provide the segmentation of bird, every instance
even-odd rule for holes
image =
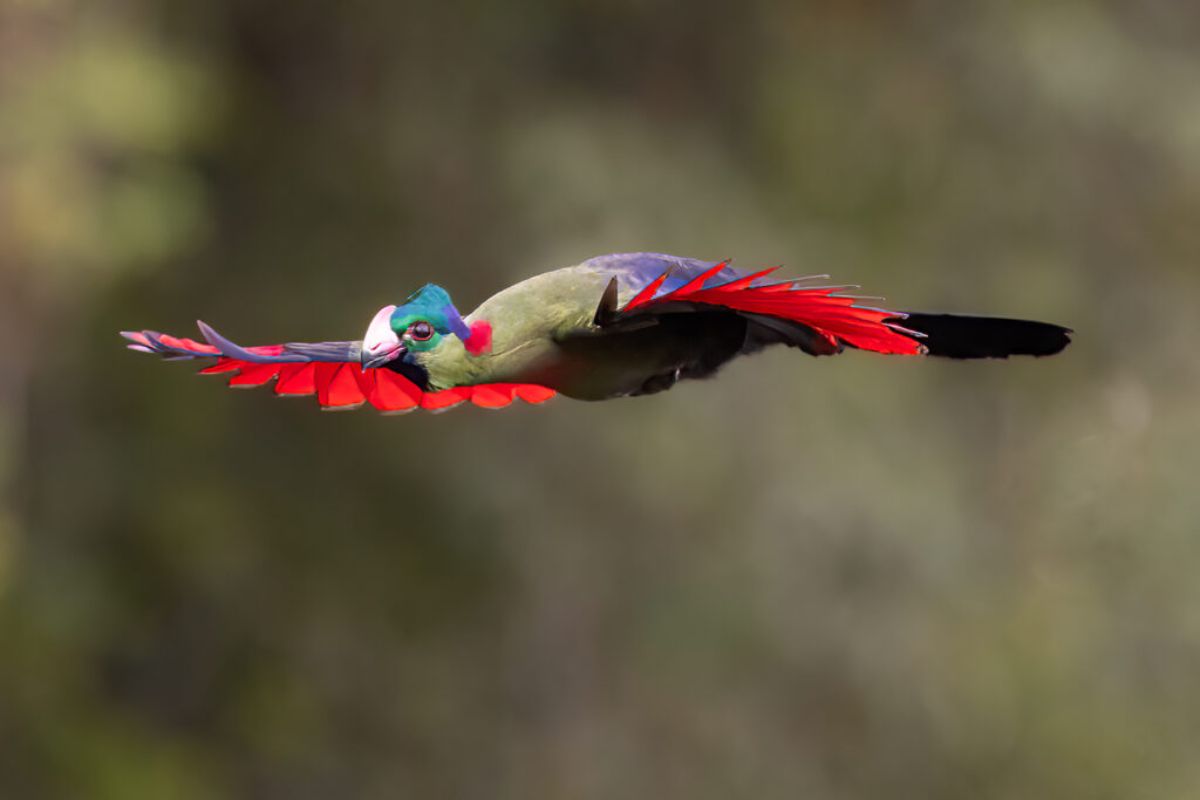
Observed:
[[[385,305],[373,316],[361,340],[238,346],[201,320],[197,323],[204,342],[146,330],[121,332],[131,350],[158,354],[170,360],[216,359],[200,374],[230,374],[230,387],[257,387],[274,381],[274,394],[285,396],[315,395],[322,410],[346,410],[368,404],[383,413],[402,413],[418,409],[439,412],[465,403],[484,408],[503,408],[516,401],[538,405],[558,395],[588,401],[650,395],[670,389],[680,381],[712,377],[731,359],[780,344],[819,357],[855,350],[894,355],[976,359],[1056,355],[1071,343],[1072,329],[1051,323],[997,317],[894,311],[866,304],[848,285],[828,285],[828,274],[776,280],[778,266],[749,273],[732,267],[730,260],[711,261],[647,252],[604,255],[525,279],[496,293],[464,317],[443,287],[429,283],[398,304]]]

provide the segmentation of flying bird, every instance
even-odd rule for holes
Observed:
[[[439,411],[467,402],[486,408],[506,407],[518,399],[537,405],[559,394],[584,401],[663,392],[681,380],[711,377],[729,360],[779,343],[815,356],[835,355],[848,348],[886,354],[966,359],[1053,355],[1069,345],[1071,329],[1049,323],[990,317],[892,311],[867,305],[847,291],[858,287],[821,285],[828,275],[773,281],[777,267],[749,273],[732,268],[728,261],[712,262],[655,253],[601,255],[573,266],[537,275],[500,291],[464,317],[443,288],[429,283],[398,305],[386,305],[375,314],[361,340],[241,347],[198,321],[204,343],[147,330],[122,332],[132,350],[160,354],[169,359],[216,359],[201,374],[230,373],[230,387],[256,387],[273,381],[276,395],[315,395],[322,409],[350,409],[367,403],[384,413],[402,413],[418,408]]]

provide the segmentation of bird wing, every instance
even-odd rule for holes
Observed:
[[[622,305],[617,304],[618,284],[629,285],[630,270],[616,272],[596,311],[596,325],[622,327],[638,325],[649,317],[680,312],[719,308],[735,312],[747,319],[762,343],[785,342],[817,356],[838,353],[846,346],[883,353],[916,355],[926,352],[920,341],[924,334],[904,327],[904,313],[862,305],[859,298],[844,292],[857,287],[811,285],[814,279],[826,279],[825,275],[774,282],[765,279],[779,267],[748,274],[731,269],[727,262],[708,263],[679,258],[677,262],[646,258],[652,254],[636,254],[640,289]],[[654,278],[646,277],[645,270],[652,265],[660,270]]]
[[[742,352],[752,352],[767,344],[784,343],[814,355],[831,355],[849,347],[886,354],[942,356],[952,358],[1005,358],[1011,355],[1043,356],[1058,353],[1070,343],[1072,330],[1052,323],[993,317],[894,311],[863,304],[865,298],[846,293],[858,286],[815,286],[812,281],[827,279],[827,274],[773,282],[767,279],[778,267],[749,274],[732,269],[728,261],[716,263],[649,253],[604,256],[590,262],[614,275],[596,308],[595,327],[616,332],[648,324],[668,313],[724,309],[735,313],[748,321],[747,340]],[[636,292],[621,306],[618,301],[622,289]]]
[[[456,387],[433,392],[423,387],[421,377],[395,362],[384,367],[363,370],[360,363],[361,342],[354,341],[286,344],[244,347],[227,340],[206,324],[198,322],[206,343],[147,330],[122,332],[132,350],[163,355],[168,360],[214,358],[216,362],[201,370],[200,374],[231,374],[228,386],[245,388],[262,386],[275,380],[274,393],[280,396],[315,396],[323,410],[349,410],[368,403],[383,413],[403,413],[419,408],[434,411],[443,411],[466,402],[489,409],[508,407],[516,398],[532,404],[544,403],[556,394],[553,390],[532,384],[498,383]]]

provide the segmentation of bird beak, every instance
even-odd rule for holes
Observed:
[[[361,365],[363,369],[377,368],[403,355],[405,351],[404,345],[391,327],[391,318],[396,309],[396,305],[388,305],[379,310],[372,320],[364,336],[361,354]]]

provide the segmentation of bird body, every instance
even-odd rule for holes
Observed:
[[[980,358],[1054,354],[1069,344],[1069,329],[1047,323],[984,317],[896,312],[863,305],[843,287],[815,285],[827,276],[779,281],[767,279],[772,270],[748,274],[719,263],[652,253],[603,255],[573,266],[537,275],[497,292],[464,318],[442,288],[429,283],[401,304],[380,308],[361,341],[298,343],[242,348],[198,322],[207,344],[146,331],[123,333],[133,349],[176,358],[217,358],[204,372],[232,373],[231,386],[256,386],[275,380],[276,394],[316,394],[323,408],[355,407],[366,402],[387,413],[421,408],[439,410],[468,401],[483,407],[503,407],[518,399],[539,404],[557,393],[580,400],[598,400],[655,393],[672,387],[679,380],[708,377],[731,359],[779,343],[816,355],[833,355],[848,347],[890,354]]]
[[[461,342],[450,342],[415,359],[429,372],[431,385],[439,390],[472,383],[515,382],[546,384],[567,367],[559,342],[588,326],[607,279],[598,272],[579,265],[536,275],[504,289],[486,300],[466,317],[470,322],[485,321],[491,326],[492,343],[488,351],[472,357]]]

